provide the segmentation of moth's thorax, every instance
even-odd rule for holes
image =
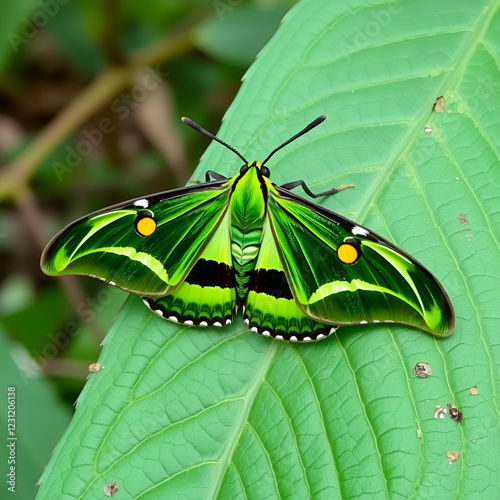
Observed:
[[[251,229],[262,228],[266,211],[266,207],[267,189],[260,173],[260,163],[256,162],[251,162],[248,169],[245,173],[241,174],[235,184],[230,203],[231,217],[233,226],[237,224],[243,229]]]

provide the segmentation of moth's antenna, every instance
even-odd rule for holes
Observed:
[[[234,148],[214,135],[203,128],[192,120],[186,117],[182,117],[182,122],[199,132],[213,140],[221,144],[234,153],[245,162],[247,166],[249,162]]]
[[[262,163],[264,166],[270,158],[278,151],[290,143],[308,132],[323,122],[327,117],[327,115],[321,115],[308,125],[302,130],[273,150],[268,156]]]

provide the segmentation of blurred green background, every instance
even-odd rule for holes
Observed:
[[[283,16],[294,2],[290,0],[209,0],[136,2],[131,0],[58,1],[18,0],[2,12],[0,28],[0,126],[0,326],[2,383],[31,389],[31,395],[44,394],[37,416],[29,425],[42,426],[44,412],[50,415],[45,442],[37,443],[35,434],[30,447],[43,450],[37,464],[30,464],[35,482],[69,420],[73,405],[87,378],[89,365],[98,359],[101,342],[128,294],[92,279],[73,277],[59,279],[43,276],[39,266],[41,252],[51,237],[70,222],[90,212],[127,199],[185,185],[209,141],[181,123],[180,117],[187,115],[215,134],[248,66],[277,29]],[[25,416],[34,410],[35,400],[22,402]],[[241,43],[227,43],[237,37]]]

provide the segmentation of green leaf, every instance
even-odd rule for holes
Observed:
[[[350,182],[357,186],[320,202],[384,235],[423,262],[440,279],[454,305],[458,321],[453,335],[442,340],[403,326],[345,327],[324,341],[308,345],[293,345],[260,337],[245,330],[242,321],[222,330],[191,329],[166,322],[149,313],[135,297],[128,302],[105,341],[100,361],[106,368],[93,375],[80,396],[76,414],[43,476],[38,498],[102,498],[104,485],[115,480],[124,498],[461,498],[474,499],[499,497],[500,479],[498,297],[500,293],[499,210],[500,74],[497,55],[500,49],[500,2],[458,0],[388,2],[305,0],[291,10],[277,34],[248,71],[240,91],[227,114],[219,135],[250,159],[259,159],[322,112],[331,115],[324,125],[280,152],[269,166],[276,183],[304,178],[315,192]],[[234,176],[240,163],[220,145],[211,144],[194,177],[209,169]],[[464,422],[433,418],[436,405],[445,406],[451,402],[464,413]],[[412,370],[417,362],[429,362],[434,375],[417,379]],[[433,101],[443,94],[447,107],[441,115],[432,110]],[[460,459],[449,465],[447,451],[458,451]],[[479,393],[471,396],[470,387],[477,386]]]

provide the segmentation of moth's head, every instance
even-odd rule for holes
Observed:
[[[251,168],[255,168],[259,170],[262,175],[268,178],[270,177],[270,172],[269,168],[259,161],[251,161],[241,167],[240,172],[241,175],[245,173]]]

